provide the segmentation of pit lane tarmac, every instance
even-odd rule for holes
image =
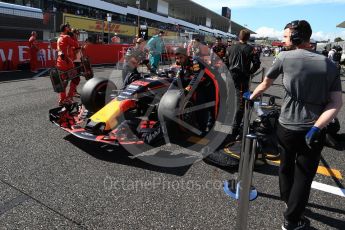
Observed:
[[[200,161],[190,167],[174,168],[161,168],[147,164],[137,159],[129,159],[130,154],[120,147],[115,148],[76,139],[50,123],[48,119],[48,110],[57,104],[57,95],[53,92],[49,78],[45,76],[36,78],[20,77],[22,73],[15,73],[2,82],[3,73],[0,73],[0,126],[1,130],[0,147],[1,151],[0,172],[0,229],[177,229],[234,229],[236,223],[237,203],[226,196],[222,188],[223,181],[236,178],[237,174],[230,170],[220,169]],[[320,166],[325,169],[316,176],[306,216],[311,222],[311,229],[345,229],[345,199],[339,191],[335,194],[330,192],[330,187],[344,190],[345,165],[344,152],[325,148]],[[249,229],[280,229],[283,218],[284,204],[279,199],[278,176],[278,162],[270,162],[270,164],[257,169],[254,175],[253,183],[259,192],[259,198],[250,204]],[[96,77],[108,76],[114,73],[112,67],[95,68]],[[281,78],[267,94],[282,97]],[[339,116],[342,128],[340,133],[345,133],[345,109],[343,108]],[[273,58],[263,58],[263,66],[270,67]],[[258,76],[253,82],[260,81]],[[343,88],[345,80],[342,78]]]

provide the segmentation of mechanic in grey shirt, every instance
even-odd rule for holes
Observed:
[[[309,198],[312,181],[316,173],[321,156],[324,142],[324,129],[335,117],[339,111],[342,105],[342,93],[340,77],[336,67],[329,59],[310,50],[310,39],[312,30],[308,22],[304,21],[294,21],[290,23],[285,27],[284,34],[285,44],[288,46],[295,46],[295,50],[280,53],[264,80],[255,90],[249,99],[255,99],[270,87],[274,81],[279,75],[283,74],[283,85],[286,93],[281,110],[277,132],[279,143],[283,149],[281,153],[281,163],[279,171],[279,179],[281,198],[286,204],[287,208],[284,214],[284,222],[281,229],[304,229],[306,224],[303,214]]]

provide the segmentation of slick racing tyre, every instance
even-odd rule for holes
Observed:
[[[181,122],[183,122],[191,127],[198,127],[196,120],[196,116],[195,112],[186,112],[187,108],[193,107],[193,102],[189,101],[182,101],[185,99],[183,90],[174,89],[166,92],[162,98],[159,104],[158,111],[158,115],[161,121],[163,120],[165,124],[166,130],[166,134],[168,135],[171,142],[175,142],[183,140],[186,135],[190,134],[191,131],[186,129],[186,128],[177,123],[176,118]]]
[[[101,78],[93,78],[86,82],[82,90],[81,97],[81,101],[82,103],[88,111],[94,113],[98,111],[102,108],[112,99],[112,95],[116,89],[117,89],[115,84],[107,79]]]

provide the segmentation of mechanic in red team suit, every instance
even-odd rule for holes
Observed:
[[[61,71],[65,71],[63,72],[70,70],[74,68],[74,64],[72,60],[70,59],[71,55],[71,54],[68,53],[71,52],[71,47],[75,47],[75,48],[79,47],[79,43],[68,35],[70,31],[70,27],[68,24],[64,24],[60,26],[60,29],[61,33],[57,43],[58,58],[57,61],[57,68]],[[68,104],[72,103],[73,101],[73,97],[76,90],[77,85],[72,80],[69,91],[68,96],[66,96],[66,92],[63,92],[59,94],[59,105]],[[62,79],[66,79],[68,75],[64,74],[63,73],[62,78]],[[67,84],[66,82],[65,89],[66,91]]]
[[[30,64],[31,72],[37,73],[38,72],[37,69],[38,62],[37,59],[39,49],[37,39],[37,33],[34,31],[33,31],[29,40],[30,56]]]

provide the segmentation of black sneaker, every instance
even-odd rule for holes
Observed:
[[[301,230],[306,228],[306,221],[304,218],[302,219],[296,223],[293,223],[286,220],[284,220],[284,222],[282,226],[282,230]]]

